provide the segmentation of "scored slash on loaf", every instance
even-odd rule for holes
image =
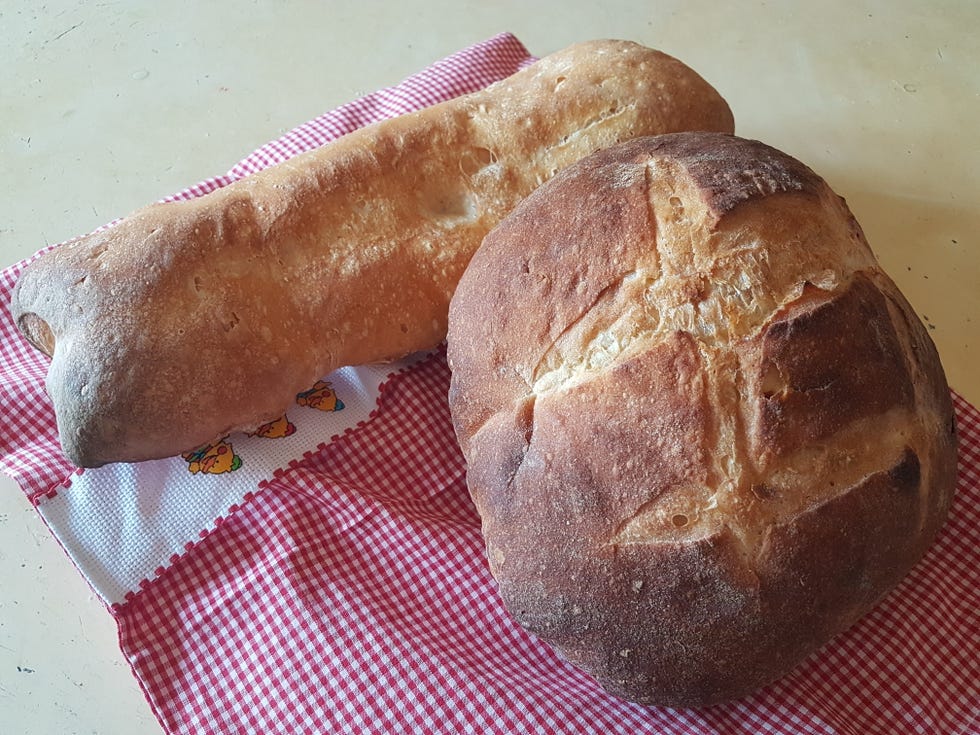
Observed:
[[[449,300],[459,278],[483,236],[532,190],[569,164],[598,149],[637,136],[692,129],[732,131],[732,114],[720,95],[686,65],[666,55],[628,42],[598,41],[579,44],[548,57],[485,90],[368,127],[194,200],[153,205],[134,213],[115,226],[53,249],[26,268],[13,293],[11,308],[17,323],[30,342],[53,358],[47,379],[64,452],[73,463],[86,466],[178,455],[236,430],[248,430],[280,416],[294,396],[337,367],[387,360],[436,346],[445,336]]]
[[[480,513],[490,564],[505,604],[517,620],[593,675],[612,693],[640,703],[694,707],[741,697],[776,679],[871,609],[922,556],[946,517],[955,486],[956,450],[950,393],[934,346],[913,309],[879,266],[846,204],[810,168],[761,143],[715,133],[681,133],[627,142],[587,157],[539,188],[486,237],[452,299],[448,339],[453,423],[467,462],[467,482]]]

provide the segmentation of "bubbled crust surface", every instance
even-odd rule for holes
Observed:
[[[507,607],[517,620],[595,676],[611,692],[637,702],[675,706],[705,705],[744,695],[779,677],[870,609],[920,558],[946,516],[954,482],[955,448],[948,388],[934,347],[909,305],[880,268],[843,200],[807,167],[768,146],[728,135],[689,133],[637,140],[594,154],[534,193],[485,239],[459,284],[449,312],[450,408],[468,466],[468,483],[482,518],[490,563]]]
[[[337,367],[388,360],[438,345],[445,337],[449,301],[460,275],[485,234],[526,195],[557,171],[596,150],[636,136],[692,129],[732,131],[732,113],[718,93],[690,68],[666,54],[626,41],[598,40],[573,45],[484,90],[370,126],[195,200],[153,205],[130,215],[117,225],[51,251],[24,270],[12,297],[12,312],[25,337],[53,358],[46,385],[54,404],[63,449],[70,460],[84,466],[176,455],[236,430],[251,429],[282,414],[297,393]]]

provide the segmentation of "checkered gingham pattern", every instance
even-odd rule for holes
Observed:
[[[742,701],[699,711],[646,708],[618,701],[512,622],[502,607],[485,561],[478,517],[469,499],[445,399],[450,378],[442,351],[386,382],[372,419],[276,473],[225,515],[112,612],[118,623],[120,646],[167,733],[665,733],[974,734],[980,732],[980,412],[954,394],[962,451],[957,493],[948,523],[926,558],[878,608],[774,685]],[[452,56],[400,85],[325,115],[257,151],[233,171],[175,196],[195,196],[369,122],[475,89],[513,72],[531,60],[517,38],[504,34]],[[73,468],[59,454],[52,412],[42,390],[45,363],[28,349],[5,314],[1,315],[2,465],[35,500],[72,477]],[[5,299],[23,263],[0,274]]]

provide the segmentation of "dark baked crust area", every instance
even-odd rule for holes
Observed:
[[[868,278],[859,272],[846,288],[775,319],[758,338],[759,343],[752,346],[760,357],[753,380],[762,400],[758,402],[757,451],[783,455],[828,438],[858,419],[883,413],[893,408],[914,409],[914,392],[903,351],[884,297]]]
[[[726,529],[691,542],[600,548],[583,555],[570,539],[564,550],[570,561],[562,566],[549,546],[551,539],[520,550],[548,576],[525,577],[532,564],[501,577],[500,590],[508,609],[523,626],[557,646],[570,661],[587,669],[613,693],[633,701],[667,706],[714,702],[731,694],[731,667],[738,666],[751,671],[759,666],[758,657],[745,658],[746,646],[763,643],[767,632],[760,617],[760,604],[756,580],[740,563],[738,543]]]
[[[728,136],[692,133],[637,140],[593,155],[537,191],[487,237],[461,281],[450,310],[451,409],[468,465],[468,484],[482,517],[490,565],[514,618],[594,675],[608,690],[635,702],[676,706],[704,705],[745,695],[791,670],[799,661],[866,613],[920,558],[943,522],[952,494],[956,462],[948,389],[934,348],[914,312],[877,264],[847,207],[808,168],[761,144]]]
[[[773,525],[768,530],[758,558],[757,569],[773,620],[793,621],[796,636],[807,642],[822,641],[846,628],[871,608],[885,592],[897,584],[922,553],[921,544],[908,542],[922,534],[921,477],[919,458],[911,448],[906,448],[894,464],[865,478],[862,482],[822,504],[806,511],[790,522]],[[820,549],[833,549],[833,553],[814,553]]]
[[[822,179],[801,162],[761,142],[732,136],[715,136],[707,147],[702,138],[682,134],[658,136],[657,140],[639,140],[626,143],[616,150],[598,153],[592,161],[595,168],[604,167],[608,161],[632,160],[642,163],[653,160],[654,166],[667,165],[682,170],[691,180],[715,218],[719,218],[746,201],[788,192],[815,193],[826,188]]]
[[[537,532],[521,535],[512,528],[503,549],[493,546],[501,562],[494,566],[508,610],[528,629],[559,647],[569,660],[588,669],[611,691],[632,701],[665,706],[705,705],[742,696],[779,677],[831,637],[849,627],[898,582],[921,555],[920,545],[906,542],[920,534],[918,458],[908,449],[896,464],[793,519],[770,527],[757,557],[748,562],[739,538],[727,525],[701,538],[622,545],[602,545],[573,521],[571,530],[563,520],[576,516],[574,507],[557,507],[542,516],[539,503],[527,502],[522,521]],[[554,481],[533,486],[525,480],[517,492],[548,492],[549,497],[566,497],[567,484],[556,494]]]

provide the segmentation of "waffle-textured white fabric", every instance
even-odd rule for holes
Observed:
[[[478,518],[465,488],[465,469],[455,443],[446,402],[449,375],[443,351],[385,370],[336,372],[287,414],[289,421],[268,430],[279,438],[234,436],[186,457],[113,469],[78,472],[60,454],[52,410],[42,387],[47,362],[22,340],[6,312],[0,314],[0,467],[15,478],[104,600],[119,626],[119,644],[167,733],[701,733],[976,734],[980,728],[980,412],[954,394],[962,446],[958,490],[949,522],[925,559],[879,607],[784,679],[742,701],[699,711],[640,707],[617,700],[516,625],[505,613],[486,565]],[[368,123],[484,87],[533,61],[518,39],[505,33],[453,55],[400,84],[330,112],[253,153],[228,174],[191,187],[173,198],[194,197]],[[0,290],[6,299],[23,263],[0,273]]]

